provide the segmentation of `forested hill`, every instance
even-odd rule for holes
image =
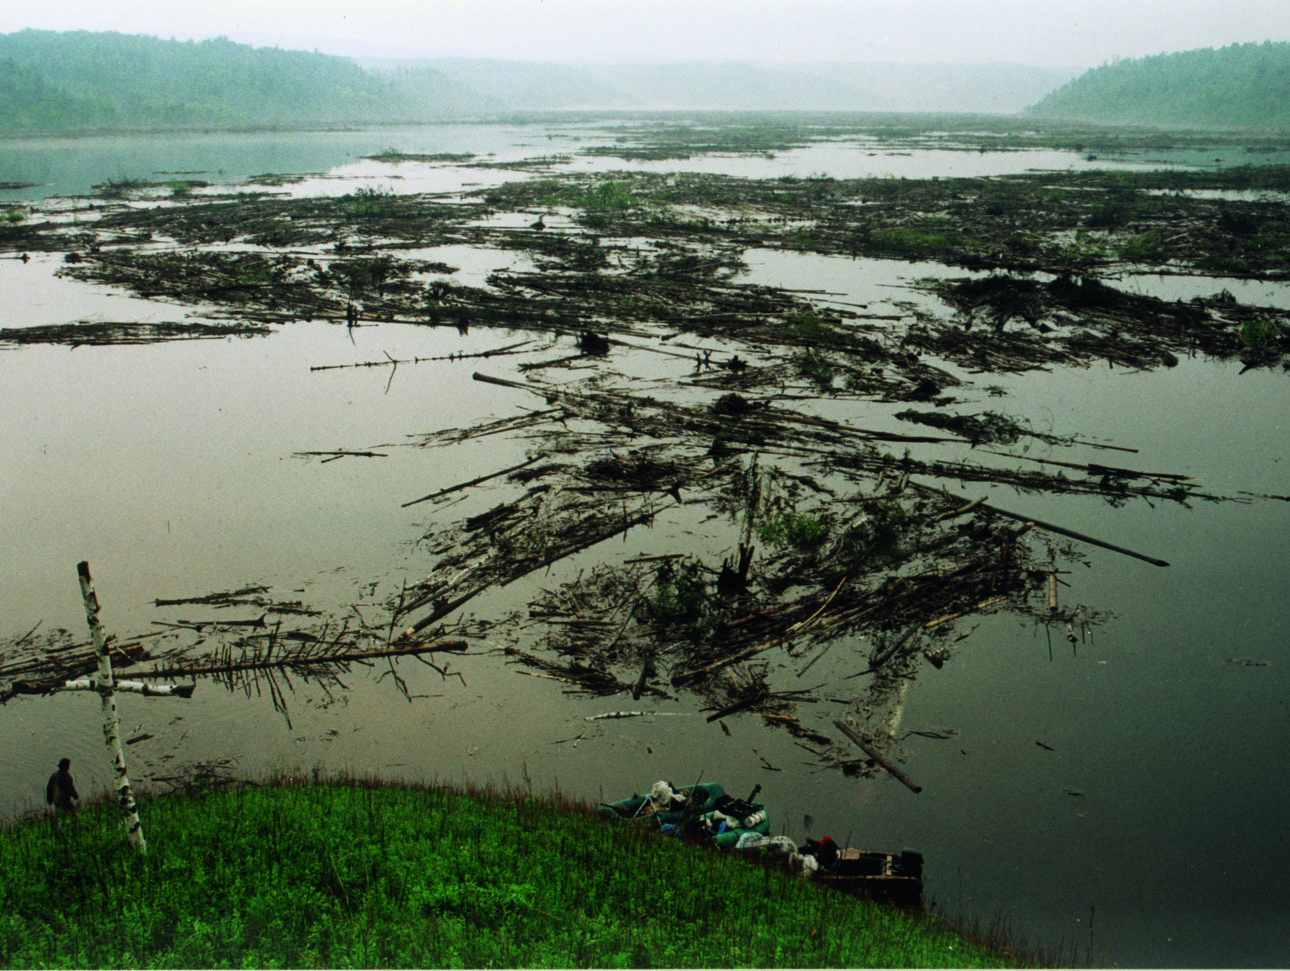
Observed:
[[[224,39],[185,42],[109,32],[24,31],[0,35],[0,134],[212,128],[281,127],[434,121],[557,109],[662,109],[1015,112],[1072,76],[1073,70],[1009,65],[803,63],[773,66],[734,62],[573,65],[481,59],[386,59],[365,61],[273,47],[254,47]]]
[[[1290,42],[1266,42],[1232,45],[1219,49],[1208,48],[1116,62],[1088,71],[1054,91],[1026,110],[1033,115],[1107,123],[1119,123],[1174,127],[1290,129]]]
[[[348,59],[314,53],[247,46],[222,39],[182,42],[115,33],[24,31],[0,36],[0,132],[171,127],[327,124],[355,122],[430,120],[495,109],[497,104],[432,70],[406,71],[384,76],[365,71]]]

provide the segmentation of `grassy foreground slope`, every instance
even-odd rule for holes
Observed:
[[[1245,128],[1290,130],[1290,42],[1237,43],[1218,49],[1208,48],[1120,61],[1088,71],[1054,91],[1026,110],[1033,115],[1101,123],[1227,129]]]
[[[726,855],[612,824],[543,800],[464,795],[446,790],[338,784],[229,789],[147,802],[141,808],[150,851],[138,857],[127,846],[115,806],[103,805],[63,820],[38,819],[0,832],[0,967],[379,967],[760,967],[991,967],[1016,965],[1010,956],[971,945],[939,923],[860,901]]]

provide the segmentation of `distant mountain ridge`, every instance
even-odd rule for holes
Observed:
[[[0,133],[176,128],[338,125],[496,117],[513,112],[560,109],[668,109],[1017,112],[1072,76],[1076,70],[1008,65],[799,64],[770,66],[738,62],[572,65],[465,58],[367,60],[235,43],[225,38],[185,42],[111,32],[25,30],[0,36]]]
[[[223,38],[185,42],[109,32],[60,32],[25,30],[0,37],[0,131],[112,129],[215,126],[340,124],[364,122],[429,120],[494,109],[498,106],[431,70],[379,75],[361,69],[349,59],[300,51],[248,47]]]
[[[919,111],[1015,113],[1080,72],[1080,68],[1049,68],[1015,65],[809,63],[771,66],[737,62],[624,63],[580,65],[459,58],[434,58],[413,60],[360,59],[359,63],[381,72],[412,65],[429,68],[505,104],[511,110],[587,108],[876,111]]]
[[[1052,92],[1026,110],[1036,116],[1115,124],[1136,124],[1152,126],[1217,128],[1290,129],[1290,43],[1267,41],[1193,50],[1116,62],[1089,71]]]

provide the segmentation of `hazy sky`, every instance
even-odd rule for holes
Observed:
[[[1110,59],[1248,41],[1290,40],[1290,0],[0,0],[0,34],[26,28],[112,30],[192,40],[223,35],[242,42],[314,49],[337,54],[405,56],[460,55],[571,62],[633,60],[738,59],[765,63],[822,60],[978,63],[996,61],[1043,65],[1093,66]]]

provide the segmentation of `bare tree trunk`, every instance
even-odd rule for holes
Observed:
[[[88,562],[82,560],[77,568],[87,619],[99,665],[97,684],[101,700],[104,738],[113,769],[118,804],[129,840],[140,853],[146,853],[146,844],[128,776],[120,737],[115,698],[115,685],[111,662],[99,616],[100,607],[92,585]]]
[[[114,690],[143,694],[147,696],[174,696],[186,698],[192,697],[194,685],[155,685],[136,681],[114,681]],[[58,690],[79,690],[100,691],[100,682],[92,678],[81,678],[75,680],[65,681]]]

